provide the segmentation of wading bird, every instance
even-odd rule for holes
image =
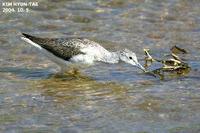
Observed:
[[[96,42],[83,38],[43,38],[37,37],[23,33],[21,39],[37,48],[54,62],[60,66],[62,71],[65,71],[68,65],[69,64],[73,64],[84,65],[82,64],[88,65],[92,65],[96,63],[94,62],[101,62],[113,64],[121,62],[121,61],[127,63],[136,67],[144,71],[145,71],[145,69],[138,61],[135,53],[127,49],[119,50],[120,51],[111,52],[107,50],[99,44]]]

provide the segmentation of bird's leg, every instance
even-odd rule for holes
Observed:
[[[72,68],[72,74],[75,75],[79,75],[80,73],[79,69],[77,68]]]
[[[59,74],[64,75],[79,75],[80,73],[78,68],[73,65],[60,65],[60,69]]]
[[[69,71],[66,69],[69,69],[65,66],[60,66],[60,72],[58,73],[63,74],[67,71]]]
[[[62,74],[73,75],[79,75],[80,73],[78,68],[72,66],[68,66],[68,69],[62,69],[60,70],[64,73]]]

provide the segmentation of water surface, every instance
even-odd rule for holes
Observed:
[[[96,1],[92,0],[59,1],[49,0],[45,1],[39,0],[39,7],[32,7],[30,13],[16,13],[6,14],[1,11],[0,20],[0,128],[1,132],[34,132],[61,132],[65,133],[88,132],[94,133],[103,132],[110,132],[159,133],[194,133],[200,132],[200,69],[200,4],[199,0],[170,0],[166,1],[156,0],[111,0],[107,1],[99,0]],[[45,37],[62,37],[71,36],[86,37],[97,41],[110,50],[115,50],[124,48],[128,48],[136,52],[140,62],[143,64],[144,53],[142,48],[147,48],[151,49],[152,55],[159,58],[170,53],[169,49],[173,46],[176,45],[187,50],[189,53],[181,57],[192,67],[190,73],[182,76],[168,76],[162,81],[158,78],[143,74],[138,70],[126,64],[111,65],[105,64],[100,64],[82,70],[81,75],[78,76],[68,75],[63,76],[57,75],[58,69],[57,65],[53,63],[46,58],[34,48],[20,40],[20,32],[24,32]]]

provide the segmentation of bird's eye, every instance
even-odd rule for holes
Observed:
[[[129,57],[129,59],[132,59],[132,57]]]

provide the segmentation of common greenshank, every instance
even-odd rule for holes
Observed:
[[[81,64],[91,65],[96,63],[94,62],[101,62],[113,64],[121,62],[121,61],[132,65],[144,71],[145,71],[145,68],[139,63],[135,53],[127,49],[124,49],[119,51],[111,52],[106,49],[103,47],[98,43],[85,38],[42,38],[22,33],[22,35],[21,39],[28,43],[29,43],[37,48],[54,62],[60,66],[62,70],[66,70],[67,63],[68,64]]]

